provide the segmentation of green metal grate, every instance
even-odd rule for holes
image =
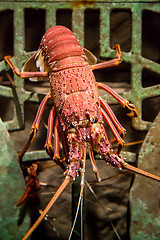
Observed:
[[[25,51],[25,41],[24,43],[25,35],[24,29],[25,24],[24,9],[32,8],[39,9],[44,9],[46,13],[46,29],[52,26],[56,25],[56,13],[58,9],[68,9],[72,10],[72,29],[80,41],[83,46],[84,44],[84,14],[86,9],[98,9],[100,12],[100,56],[104,58],[113,58],[115,53],[110,47],[110,18],[111,12],[115,9],[130,9],[132,17],[131,48],[129,52],[123,52],[123,61],[131,64],[131,91],[121,94],[127,99],[134,103],[137,109],[140,114],[138,118],[133,120],[133,126],[138,130],[146,130],[150,127],[150,122],[142,120],[142,101],[147,98],[159,96],[160,94],[160,85],[151,86],[146,88],[142,88],[142,73],[143,69],[147,69],[160,75],[160,69],[159,64],[142,56],[142,30],[140,26],[142,26],[142,14],[145,9],[156,13],[160,13],[160,5],[157,3],[144,2],[138,3],[116,1],[113,3],[105,1],[100,2],[96,1],[91,2],[87,1],[83,3],[83,1],[56,1],[55,3],[50,1],[37,1],[33,2],[19,1],[16,2],[12,1],[6,1],[0,3],[0,11],[4,11],[7,9],[12,9],[14,13],[14,54],[13,61],[20,69],[23,62],[27,60],[30,53]],[[9,130],[16,130],[21,129],[24,124],[24,110],[23,106],[25,101],[35,102],[39,102],[42,96],[39,94],[32,93],[28,91],[24,90],[24,81],[14,76],[16,87],[16,95],[15,97],[10,87],[0,86],[0,95],[13,99],[16,103],[16,106],[14,110],[14,117],[11,121],[5,122],[6,128]],[[0,71],[6,70],[6,66],[3,60],[0,63]],[[109,103],[115,103],[114,100],[106,95],[105,98]]]

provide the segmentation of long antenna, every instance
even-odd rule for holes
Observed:
[[[81,206],[80,219],[79,223],[76,223],[80,225],[80,228],[78,229],[80,237],[81,238],[77,238],[83,240],[83,195],[85,183],[85,172],[86,156],[86,146],[84,146],[83,151],[83,156],[81,168],[80,173],[81,171],[81,175],[79,179],[81,178],[81,182],[80,184],[78,180],[78,184],[80,185],[80,190],[76,191],[76,196],[77,195],[79,194],[79,198],[77,206],[74,220],[70,234],[68,240],[70,240],[72,236],[78,216],[80,206]],[[75,201],[75,198],[72,198],[72,204],[73,206],[73,201]],[[74,193],[75,191],[72,187],[72,193],[73,195],[73,191]],[[76,238],[77,234],[76,236],[75,234],[74,239],[78,239]],[[78,191],[78,194],[77,193]]]
[[[84,186],[81,186],[81,189],[78,202],[76,213],[72,227],[68,240],[72,240],[71,239],[75,226],[79,211],[80,205],[82,205],[83,192]]]
[[[53,205],[57,199],[60,195],[70,182],[71,178],[71,177],[67,175],[61,185],[56,192],[44,210],[40,216],[37,220],[29,230],[23,238],[22,240],[26,240],[32,233],[41,222],[50,209]]]
[[[105,208],[101,202],[98,198],[93,189],[87,181],[85,179],[85,182],[91,192],[99,204],[100,206],[103,210],[106,215],[108,215],[108,214]],[[118,232],[117,231],[114,225],[110,219],[109,221],[118,239],[118,240],[122,240],[121,239]],[[113,211],[111,209],[107,208],[109,211]]]
[[[144,176],[148,178],[151,178],[152,179],[160,182],[160,177],[150,173],[141,169],[135,167],[129,164],[124,161],[122,163],[121,161],[122,169],[125,171],[126,170],[132,173],[137,174]]]

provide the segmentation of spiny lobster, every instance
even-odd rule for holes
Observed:
[[[124,144],[123,138],[125,135],[126,131],[119,122],[109,106],[98,94],[98,88],[102,89],[114,97],[122,106],[127,108],[131,111],[129,115],[136,118],[138,115],[134,105],[130,103],[109,87],[101,83],[97,83],[93,74],[93,70],[103,68],[120,65],[122,58],[119,44],[113,47],[116,51],[116,58],[112,60],[96,64],[96,57],[90,52],[82,47],[74,34],[68,28],[61,26],[54,26],[45,33],[41,41],[39,48],[31,58],[24,65],[21,72],[10,60],[11,56],[6,56],[5,59],[16,75],[22,78],[40,79],[49,78],[51,89],[40,104],[37,114],[35,118],[29,138],[23,149],[19,154],[19,159],[22,160],[22,158],[32,142],[38,130],[42,115],[45,107],[49,100],[53,99],[53,106],[49,113],[47,136],[45,146],[48,155],[65,171],[65,179],[47,206],[33,226],[30,229],[23,239],[27,239],[44,217],[66,186],[81,173],[81,194],[83,194],[85,168],[86,150],[88,149],[93,169],[96,175],[98,181],[101,181],[100,176],[95,162],[93,150],[99,154],[105,161],[122,170],[124,169],[136,173],[155,179],[160,182],[160,178],[154,175],[134,167],[126,163],[124,158],[120,157],[119,155]],[[118,149],[116,153],[114,152],[111,144],[103,125],[103,118],[109,126],[118,144]],[[35,166],[31,166],[29,170],[31,175],[27,186],[28,192],[32,191],[32,184],[36,190],[40,187],[35,180]],[[59,154],[59,128],[62,127],[62,139],[65,161],[69,164],[67,169]],[[54,125],[54,151],[52,151],[52,139],[53,123]],[[20,204],[26,199],[26,193],[18,203]]]

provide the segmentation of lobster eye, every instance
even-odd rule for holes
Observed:
[[[98,118],[96,117],[94,117],[91,122],[92,123],[97,123],[98,122]]]
[[[74,128],[75,127],[79,124],[75,121],[71,123],[70,126]]]
[[[88,112],[86,113],[86,117],[89,121],[90,120],[90,116]]]

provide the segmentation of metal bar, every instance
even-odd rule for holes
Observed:
[[[84,10],[82,9],[73,9],[72,16],[72,30],[76,35],[80,42],[83,47],[84,45]]]

